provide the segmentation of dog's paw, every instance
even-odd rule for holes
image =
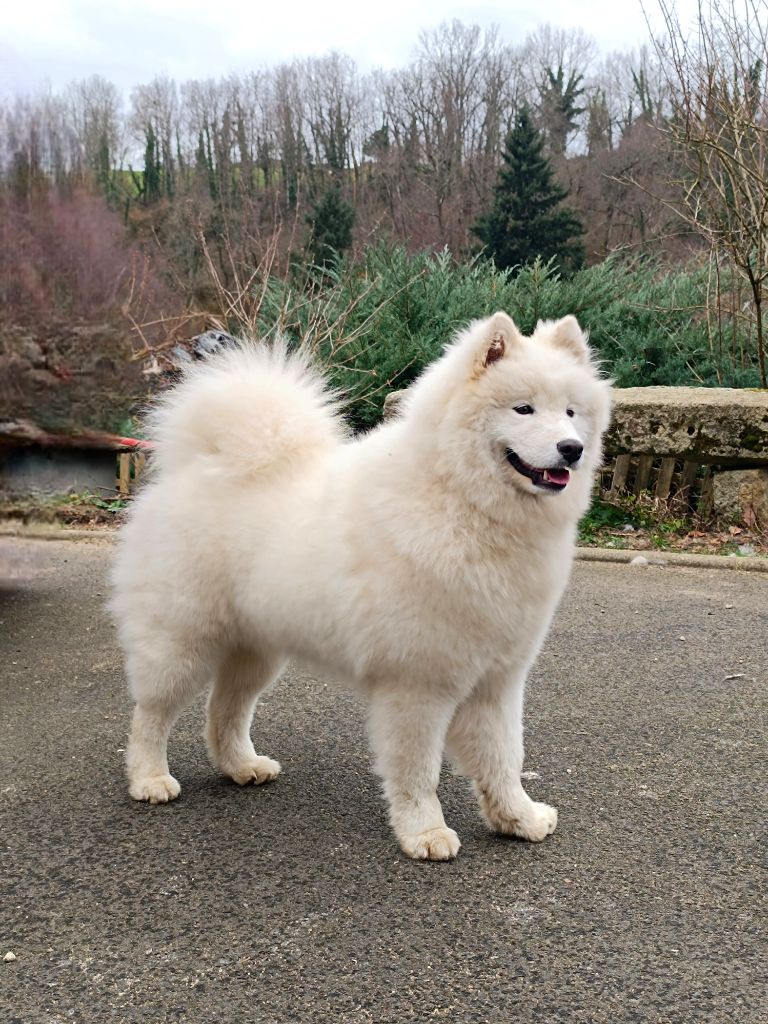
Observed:
[[[130,795],[134,800],[148,802],[152,804],[166,803],[175,799],[179,796],[181,788],[177,780],[167,773],[138,779],[130,782],[129,789]]]
[[[247,785],[251,784],[258,785],[274,780],[281,773],[281,766],[279,762],[267,757],[258,755],[252,759],[239,764],[235,768],[225,771],[227,775],[240,785]]]
[[[455,831],[446,827],[439,827],[414,835],[399,836],[400,845],[403,851],[409,858],[421,860],[446,861],[455,858],[460,848],[461,844]]]
[[[558,814],[555,808],[545,803],[530,801],[518,809],[514,815],[508,815],[491,818],[491,825],[496,831],[506,835],[512,835],[533,842],[540,842],[553,832],[557,826]]]

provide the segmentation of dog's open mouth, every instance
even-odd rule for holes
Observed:
[[[562,468],[539,468],[530,465],[523,460],[511,449],[506,450],[506,459],[515,470],[529,479],[538,487],[546,490],[561,491],[566,487],[570,479],[570,473],[568,469]]]

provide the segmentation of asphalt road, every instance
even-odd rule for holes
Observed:
[[[369,767],[360,702],[302,673],[290,672],[256,714],[257,749],[281,759],[285,772],[274,785],[243,790],[212,773],[201,740],[202,707],[191,709],[172,738],[171,764],[184,792],[174,805],[153,808],[129,801],[121,762],[129,711],[114,635],[102,609],[109,544],[0,540],[0,925],[0,1022],[252,1022],[258,1024],[457,1022],[623,1022],[749,1024],[766,1020],[768,1002],[765,875],[766,663],[768,656],[768,581],[764,575],[694,569],[579,564],[549,642],[532,676],[527,712],[529,789],[560,808],[559,830],[540,846],[488,835],[464,780],[445,774],[441,789],[447,819],[464,841],[458,860],[450,864],[412,863],[397,853]]]

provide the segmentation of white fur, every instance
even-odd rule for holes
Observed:
[[[521,786],[523,687],[570,573],[576,522],[587,506],[609,412],[609,384],[598,377],[575,319],[540,325],[531,338],[523,338],[505,313],[470,325],[407,393],[401,416],[358,440],[349,440],[319,378],[302,358],[256,345],[218,357],[194,372],[165,400],[154,420],[154,473],[134,505],[118,549],[112,600],[136,707],[127,758],[130,793],[135,799],[161,802],[176,798],[180,788],[168,771],[167,736],[182,707],[209,688],[207,740],[213,763],[239,783],[267,781],[279,773],[280,764],[255,753],[248,731],[255,702],[291,656],[317,666],[364,692],[370,700],[370,737],[396,837],[410,857],[444,860],[455,856],[460,844],[455,832],[446,826],[436,791],[444,750],[473,781],[484,814],[492,829],[538,842],[556,827],[556,810],[530,799]],[[585,444],[582,461],[563,493],[543,492],[505,460],[507,447],[533,466],[554,465],[557,442],[567,436]],[[522,402],[535,407],[534,416],[514,412]]]

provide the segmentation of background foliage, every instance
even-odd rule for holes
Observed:
[[[706,312],[709,269],[698,260],[671,273],[658,260],[616,252],[600,263],[563,278],[553,265],[538,261],[517,273],[499,270],[488,260],[455,261],[449,252],[409,254],[404,248],[383,243],[367,249],[362,260],[340,261],[331,273],[310,273],[289,279],[270,277],[253,327],[266,336],[279,329],[295,344],[307,343],[330,368],[335,382],[348,397],[350,416],[357,427],[368,427],[378,421],[386,391],[407,386],[440,351],[447,340],[470,320],[504,308],[525,333],[531,333],[539,319],[553,319],[574,312],[590,334],[590,342],[619,386],[694,384],[737,386],[758,386],[756,366],[741,367],[716,350]],[[734,324],[720,323],[726,348],[731,344]],[[229,325],[236,331],[243,326],[236,321]]]
[[[47,387],[41,406],[86,377],[85,359],[56,345],[55,325],[119,324],[133,343],[132,355],[156,366],[175,344],[213,324],[241,333],[281,330],[315,348],[349,398],[351,415],[359,427],[376,422],[386,390],[408,384],[460,325],[501,307],[530,332],[537,320],[576,312],[619,385],[677,384],[767,386],[763,304],[768,275],[768,45],[764,0],[716,0],[700,5],[692,26],[680,24],[671,1],[660,0],[667,34],[632,52],[602,55],[586,32],[542,26],[525,39],[503,40],[497,31],[453,21],[421,33],[410,61],[401,68],[364,73],[343,53],[307,58],[220,79],[181,82],[160,75],[125,97],[109,82],[95,77],[56,92],[0,98],[0,362],[14,415],[22,376],[31,402]],[[538,224],[525,252],[509,247],[494,227],[480,256],[472,225],[490,225],[499,195],[511,196],[503,171],[505,142],[522,111],[529,111],[537,161],[550,198],[563,195],[583,231],[586,264],[566,279],[536,254],[567,256],[561,246],[545,247],[546,225]],[[515,214],[511,234],[523,236],[526,219]],[[130,374],[110,369],[118,389]]]

